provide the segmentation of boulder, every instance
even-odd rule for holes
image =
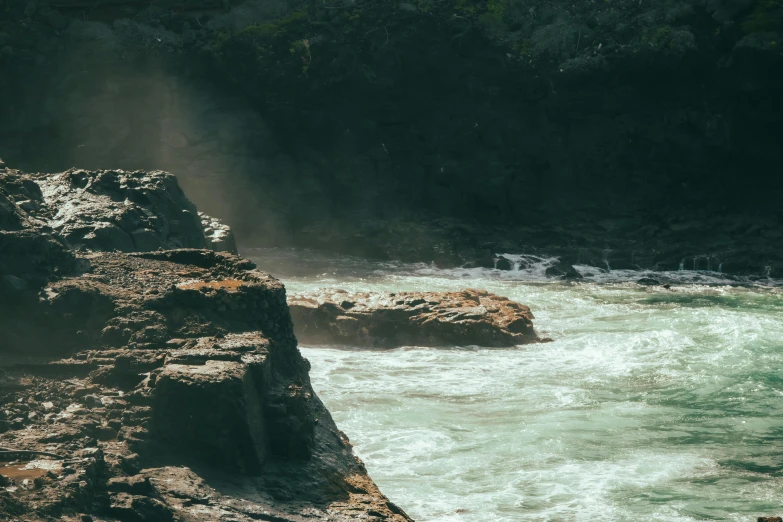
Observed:
[[[547,277],[564,279],[565,280],[578,280],[584,278],[572,265],[558,261],[558,263],[547,268],[545,272]]]
[[[342,290],[327,290],[289,297],[289,306],[294,323],[295,334],[300,341],[310,344],[336,344],[375,348],[392,348],[402,346],[459,346],[474,345],[492,347],[512,346],[542,341],[533,328],[533,315],[528,307],[486,291],[469,289],[458,292],[349,293]]]
[[[477,255],[474,258],[467,266],[473,268],[486,268],[490,269],[495,268],[495,260],[491,251],[487,250],[488,251],[481,252]]]
[[[263,384],[253,375],[263,375],[263,369],[253,373],[251,365],[238,361],[207,360],[203,365],[170,364],[165,366],[156,378],[152,423],[153,435],[177,447],[179,451],[198,456],[210,463],[243,473],[258,473],[266,457],[267,449],[266,427],[263,417]],[[263,368],[265,357],[259,357],[257,364]]]
[[[506,258],[507,257],[499,256],[495,262],[495,268],[499,270],[508,271],[513,270],[513,262]]]

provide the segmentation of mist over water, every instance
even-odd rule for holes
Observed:
[[[783,462],[779,441],[783,433],[783,301],[776,283],[740,287],[716,273],[682,273],[661,274],[676,283],[669,289],[623,282],[641,275],[600,273],[576,284],[544,282],[533,272],[514,275],[491,270],[442,271],[430,267],[377,263],[298,252],[268,250],[247,252],[260,266],[285,280],[289,294],[329,286],[358,291],[456,290],[468,287],[483,288],[531,306],[538,332],[555,342],[509,349],[420,348],[374,351],[305,346],[301,349],[312,364],[312,383],[383,492],[418,521],[625,520],[665,521],[718,520],[755,520],[755,516],[780,514]],[[688,284],[697,275],[703,284]]]

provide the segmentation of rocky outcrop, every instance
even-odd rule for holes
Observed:
[[[298,351],[283,284],[238,256],[204,249],[180,249],[141,253],[101,252],[93,242],[90,250],[68,250],[62,228],[48,235],[53,218],[45,212],[46,197],[35,199],[41,206],[28,213],[17,203],[19,182],[32,183],[46,194],[50,185],[40,179],[15,173],[0,180],[0,190],[14,205],[1,207],[6,218],[0,234],[0,404],[0,483],[0,518],[19,521],[96,520],[162,521],[345,520],[406,521],[406,514],[382,495],[312,389],[308,374],[309,364]],[[147,214],[159,238],[188,237],[165,235],[166,227]],[[71,185],[70,173],[55,177],[50,183]]]
[[[198,212],[194,204],[186,198],[173,175],[159,171],[90,171],[75,169],[52,175],[32,175],[6,169],[0,172],[0,185],[5,194],[0,196],[0,219],[8,222],[8,227],[21,226],[21,219],[27,219],[47,228],[71,246],[103,251],[140,252],[177,248],[205,248],[236,253],[236,246],[230,228],[215,219]]]
[[[469,289],[459,292],[407,292],[376,294],[361,293],[353,294],[340,290],[326,290],[304,295],[293,295],[288,299],[297,338],[303,342],[315,344],[338,344],[374,348],[392,348],[402,346],[462,346],[473,345],[491,347],[511,346],[544,341],[535,332],[532,321],[533,315],[528,307],[486,291]]]
[[[558,262],[558,263],[547,268],[545,272],[547,277],[553,277],[568,280],[575,280],[582,279],[582,275],[572,266],[566,263]]]
[[[222,223],[219,219],[209,216],[202,212],[198,212],[204,232],[207,248],[216,251],[221,251],[237,253],[236,243],[233,232],[229,226]]]

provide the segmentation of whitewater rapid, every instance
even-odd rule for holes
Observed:
[[[300,251],[260,250],[245,252],[264,269],[281,278],[292,293],[328,286],[354,291],[455,290],[468,287],[483,288],[531,306],[538,332],[555,342],[509,349],[452,348],[440,349],[411,347],[382,351],[303,346],[302,351],[312,364],[312,383],[384,493],[419,521],[626,521],[754,520],[754,516],[783,514],[783,450],[783,300],[774,280],[737,287],[737,281],[715,272],[622,272],[576,267],[587,279],[578,283],[557,283],[543,277],[549,258],[519,263],[529,267],[511,272],[480,269],[441,270],[421,265],[402,265],[332,257]],[[649,276],[673,286],[641,286],[632,281]]]

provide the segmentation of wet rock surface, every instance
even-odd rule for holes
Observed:
[[[465,346],[472,345],[492,347],[512,346],[543,341],[535,332],[532,321],[534,317],[528,307],[486,291],[469,289],[461,292],[436,292],[360,293],[353,294],[340,290],[327,290],[301,295],[293,295],[288,299],[296,334],[299,341],[316,344],[337,344],[376,348],[392,348],[402,346]]]
[[[73,247],[82,247],[93,250],[131,252],[179,248],[205,248],[236,253],[236,246],[230,228],[219,221],[204,214],[199,214],[195,206],[184,194],[173,175],[160,171],[91,171],[76,169],[53,175],[30,175],[7,169],[0,172],[0,183],[4,193],[0,198],[0,220],[8,224],[8,228],[19,228],[25,223],[46,227]]]
[[[309,364],[298,351],[283,285],[239,256],[203,249],[180,249],[141,253],[107,252],[69,249],[66,240],[45,212],[16,212],[14,206],[2,205],[4,221],[0,234],[0,327],[4,331],[0,345],[0,519],[24,521],[202,521],[410,520],[380,493],[312,388],[308,376]],[[0,194],[14,202],[20,183],[30,182],[48,192],[47,183],[15,172],[0,179]]]

